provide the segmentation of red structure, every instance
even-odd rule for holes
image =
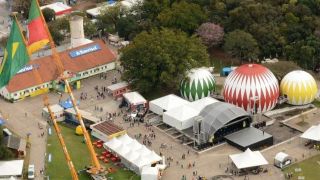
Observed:
[[[248,111],[255,113],[260,112],[265,112],[271,110],[276,105],[277,99],[279,95],[279,86],[278,81],[271,71],[265,67],[261,65],[257,64],[246,64],[241,66],[240,66],[230,73],[225,82],[224,86],[223,95],[226,102],[236,105],[243,108]]]

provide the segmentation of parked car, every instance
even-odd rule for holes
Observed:
[[[35,166],[33,165],[29,165],[28,170],[28,179],[34,179],[35,177]]]

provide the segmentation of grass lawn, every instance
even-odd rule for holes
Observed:
[[[320,155],[316,155],[316,156],[310,158],[299,163],[294,164],[284,169],[284,173],[288,173],[292,172],[293,174],[293,179],[297,179],[299,175],[300,176],[304,176],[306,180],[315,180],[319,179],[320,175]],[[295,168],[301,168],[301,172],[295,172]]]
[[[48,136],[47,155],[51,153],[52,157],[51,162],[46,162],[47,171],[46,173],[52,180],[71,179],[71,175],[66,162],[62,149],[55,132],[52,128],[52,135]],[[77,171],[82,170],[87,165],[91,162],[89,153],[85,143],[82,143],[83,137],[75,135],[75,130],[71,128],[62,125],[60,127],[65,141],[67,146],[68,151],[76,168]],[[114,173],[108,175],[108,177],[113,177],[114,180],[138,180],[141,178],[131,171],[125,170],[118,167],[113,167],[118,170]],[[84,172],[78,175],[80,180],[88,180],[91,178]],[[102,162],[100,163],[107,168],[112,167],[114,166],[110,163],[107,164]],[[96,150],[99,155],[102,150]]]

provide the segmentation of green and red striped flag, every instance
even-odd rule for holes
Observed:
[[[49,37],[46,31],[43,18],[41,17],[41,13],[42,13],[39,7],[37,0],[32,0],[29,12],[28,25],[27,30],[28,28],[28,48],[31,53],[32,53],[44,47],[49,41]]]
[[[16,18],[13,18],[10,35],[9,36],[6,47],[4,51],[4,57],[0,65],[0,88],[1,88],[7,85],[12,77],[20,70],[29,62],[29,57],[26,46],[18,25],[15,19]]]

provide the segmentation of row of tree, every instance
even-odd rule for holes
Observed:
[[[133,42],[123,50],[121,60],[125,69],[124,79],[132,83],[142,91],[150,91],[154,88],[159,87],[176,90],[177,83],[185,74],[188,69],[199,66],[208,65],[208,55],[206,49],[214,47],[222,48],[230,55],[245,61],[253,61],[267,57],[277,57],[293,61],[305,68],[312,69],[320,60],[320,21],[319,17],[320,0],[282,0],[278,1],[270,0],[144,0],[142,4],[130,9],[125,9],[119,6],[115,6],[102,10],[95,27],[87,18],[85,22],[85,31],[87,35],[93,34],[98,30],[105,32],[117,33],[122,37]],[[57,43],[62,40],[69,28],[67,20],[63,19],[49,22],[50,29]],[[191,56],[191,52],[199,55]],[[147,52],[144,48],[148,49],[151,53]]]
[[[197,34],[201,36],[208,31],[196,31],[202,23],[207,23],[207,29],[214,29],[214,25],[223,28],[225,35],[222,42],[214,45],[223,47],[227,53],[243,60],[254,60],[261,59],[265,57],[279,57],[294,61],[303,67],[311,69],[319,62],[320,58],[320,23],[319,14],[320,2],[317,0],[283,0],[279,1],[269,0],[145,0],[143,4],[138,6],[125,16],[118,16],[113,23],[114,31],[118,31],[119,35],[127,39],[131,40],[142,31],[146,31],[150,32],[150,29],[164,27],[178,29],[185,32],[189,35]],[[219,39],[220,33],[214,31],[213,38]],[[209,43],[205,39],[204,43],[210,47],[214,44]],[[108,19],[104,14],[101,19]],[[211,28],[208,23],[213,23]]]
[[[216,47],[224,49],[227,54],[245,61],[257,61],[266,57],[286,59],[295,62],[304,68],[313,69],[320,61],[320,20],[319,16],[320,8],[320,0],[283,0],[279,1],[269,0],[145,0],[143,4],[134,8],[131,12],[113,17],[117,17],[112,24],[113,30],[118,32],[120,36],[133,41],[133,44],[123,50],[123,55],[121,59],[126,70],[124,78],[135,83],[142,90],[152,89],[145,86],[157,87],[160,86],[165,88],[177,83],[177,79],[180,80],[178,73],[184,75],[187,69],[208,63],[207,59],[193,59],[198,62],[192,66],[182,66],[181,70],[176,66],[168,66],[176,69],[173,70],[164,68],[163,63],[168,62],[167,57],[175,64],[175,57],[169,56],[163,56],[163,51],[154,51],[150,56],[145,51],[142,55],[138,53],[131,53],[132,49],[141,50],[145,45],[148,50],[152,48],[164,49],[173,48],[180,55],[181,51],[188,51],[181,42],[177,43],[176,47],[172,47],[170,43],[158,43],[151,36],[162,36],[156,40],[162,42],[166,42],[166,38],[172,38],[176,40],[175,36],[168,37],[164,36],[162,32],[164,27],[166,32],[171,31],[175,33],[179,32],[183,32],[186,38],[197,42],[199,37],[204,45],[208,48]],[[204,47],[194,42],[197,46],[198,50],[203,53],[203,57],[207,56]],[[100,19],[108,19],[107,11]],[[146,72],[149,72],[148,77],[144,77]],[[147,44],[140,43],[136,43],[137,40]],[[145,37],[141,38],[141,31]],[[151,65],[157,68],[148,68]],[[162,76],[167,77],[171,78],[162,78]],[[139,85],[140,82],[145,85]],[[149,33],[149,37],[145,36]]]

